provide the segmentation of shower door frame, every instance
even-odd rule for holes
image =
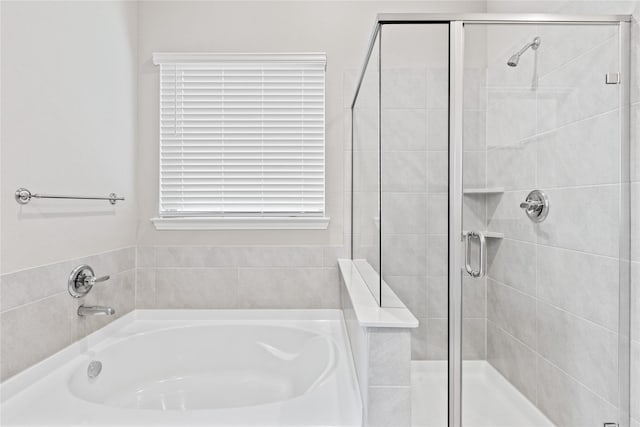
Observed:
[[[620,121],[620,161],[619,234],[619,281],[618,384],[619,389],[618,418],[619,427],[629,427],[630,421],[630,312],[630,148],[630,15],[574,15],[552,14],[503,14],[479,13],[457,14],[397,13],[384,13],[377,16],[366,55],[357,84],[351,107],[352,115],[375,42],[380,35],[383,24],[449,24],[449,98],[448,107],[449,111],[448,234],[448,427],[462,427],[462,276],[464,267],[462,225],[463,199],[463,116],[464,46],[465,24],[545,24],[592,25],[599,24],[618,25],[618,53],[621,75],[619,97]],[[381,145],[381,107],[378,101],[378,141]],[[378,84],[380,89],[382,54],[378,60]]]

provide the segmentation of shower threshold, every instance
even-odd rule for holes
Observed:
[[[463,366],[463,412],[462,417],[463,425],[467,427],[555,427],[552,422],[494,368],[487,361],[464,361]],[[411,375],[412,393],[412,427],[447,427],[447,365],[445,361],[412,361]]]

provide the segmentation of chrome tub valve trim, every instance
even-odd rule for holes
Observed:
[[[532,221],[537,223],[545,220],[549,212],[549,200],[546,194],[540,190],[533,190],[527,195],[526,200],[519,205],[521,209],[523,209],[527,215]]]
[[[96,277],[93,269],[88,265],[84,264],[75,268],[71,273],[68,280],[68,290],[71,296],[78,298],[85,296],[92,288],[97,283],[109,280],[111,276],[107,275],[100,277]]]

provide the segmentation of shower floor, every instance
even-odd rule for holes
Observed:
[[[539,410],[486,361],[466,361],[463,365],[463,425],[467,427],[551,427],[555,426]],[[412,427],[447,427],[447,366],[445,361],[413,361],[411,374],[412,392]]]

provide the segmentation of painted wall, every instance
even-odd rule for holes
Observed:
[[[137,4],[130,2],[23,2],[3,1],[1,39],[2,60],[1,133],[1,227],[2,231],[0,271],[5,273],[132,245],[135,241],[135,214],[137,201],[135,191]],[[22,207],[13,200],[13,194],[18,187],[25,187],[34,192],[58,194],[105,195],[115,192],[127,199],[113,207],[108,202],[36,200]]]
[[[1,361],[0,378],[4,380],[132,310],[134,306],[136,198],[135,193],[137,4],[130,2],[4,2],[0,3],[2,67],[1,120],[1,266],[0,287]],[[13,192],[22,185],[35,192],[59,194],[102,195],[116,192],[127,199],[113,207],[106,201],[35,200],[22,207],[13,200]],[[74,267],[84,263],[92,264],[97,275],[112,275],[110,280],[96,287],[88,297],[76,300],[67,293],[67,277]],[[115,308],[116,316],[97,318],[79,318],[75,312],[81,303],[107,305]]]

